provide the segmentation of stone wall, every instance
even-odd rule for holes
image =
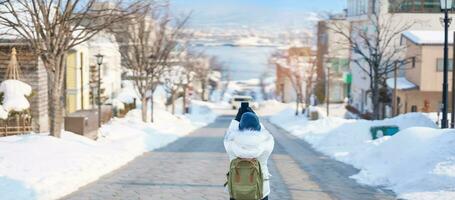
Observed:
[[[49,130],[48,111],[48,85],[47,74],[45,69],[43,65],[35,55],[33,55],[29,48],[25,46],[21,45],[16,45],[4,43],[0,43],[0,81],[4,80],[6,71],[10,58],[10,54],[12,47],[15,47],[17,51],[17,56],[18,62],[21,68],[21,81],[28,83],[32,87],[33,91],[30,103],[31,105],[31,113],[33,121],[33,130],[36,132],[46,132]]]

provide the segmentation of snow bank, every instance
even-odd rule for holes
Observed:
[[[123,110],[125,109],[125,105],[121,100],[117,99],[114,99],[106,101],[107,104],[111,104],[115,109],[119,110]]]
[[[135,98],[138,104],[140,101],[139,95],[137,91],[134,87],[133,82],[129,81],[122,81],[122,84],[123,86],[119,93],[115,99],[116,99],[124,103],[133,103],[134,101]]]
[[[271,116],[276,114],[282,112],[287,109],[291,110],[294,105],[295,107],[294,103],[289,104],[285,104],[277,101],[275,100],[267,100],[259,103],[259,108],[258,113],[262,116]]]
[[[200,122],[204,123],[207,121],[214,121],[217,116],[218,115],[211,111],[214,110],[214,109],[219,106],[216,106],[211,103],[200,101],[191,101],[192,105],[190,110],[190,114],[186,115],[183,116],[194,123],[198,123]]]
[[[337,160],[350,164],[359,169],[360,173],[351,177],[363,184],[388,187],[398,194],[399,198],[410,199],[455,199],[455,151],[453,147],[455,143],[455,130],[441,130],[437,128],[433,121],[424,114],[416,113],[401,115],[395,118],[378,121],[350,120],[339,118],[326,118],[312,122],[301,116],[295,117],[291,108],[271,117],[271,122],[285,129],[294,135],[307,141],[317,150]],[[392,137],[386,137],[376,140],[372,140],[369,130],[371,126],[379,126],[382,125],[398,125],[401,131]]]
[[[198,128],[211,122],[216,117],[210,109],[209,105],[194,104],[193,110],[200,111],[187,117],[172,115],[162,109],[155,109],[156,119],[155,123],[143,123],[140,119],[140,110],[133,110],[124,118],[120,119],[116,118],[102,127],[98,140],[94,141],[69,132],[64,132],[61,139],[39,134],[6,137],[0,138],[0,199],[12,199],[16,200],[27,199],[57,199],[76,190],[80,187],[97,179],[101,176],[115,170],[143,153],[166,145]]]
[[[382,185],[390,188],[399,194],[399,198],[420,200],[427,199],[455,199],[455,158],[455,152],[453,149],[455,142],[455,130],[444,130],[429,128],[416,127],[404,130],[392,137],[388,137],[376,143],[372,142],[372,147],[356,157],[351,163],[362,171],[353,177],[360,183],[372,185]]]

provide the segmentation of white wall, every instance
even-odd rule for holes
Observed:
[[[121,75],[122,71],[121,64],[121,55],[119,50],[119,46],[115,39],[114,35],[102,32],[95,36],[95,37],[88,41],[90,49],[90,65],[97,65],[96,59],[95,55],[100,54],[104,55],[103,63],[101,69],[102,85],[101,87],[105,89],[105,95],[110,98],[115,98],[121,88]]]

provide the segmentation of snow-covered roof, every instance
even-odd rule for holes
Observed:
[[[418,30],[420,31],[412,30],[414,31],[405,31],[402,35],[413,43],[421,45],[427,44],[432,45],[440,45],[444,44],[444,32],[442,31]],[[454,31],[449,31],[449,43],[453,43],[453,35]]]
[[[413,83],[405,78],[406,77],[398,77],[397,80],[397,89],[402,90],[408,90],[418,88],[418,86]],[[390,78],[386,80],[386,83],[389,88],[394,88],[395,84],[394,83],[394,78]]]

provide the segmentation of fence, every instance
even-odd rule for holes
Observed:
[[[32,121],[30,116],[26,115],[16,115],[14,116],[4,120],[0,120],[0,137],[3,136],[7,136],[25,134],[30,133],[32,130]]]

